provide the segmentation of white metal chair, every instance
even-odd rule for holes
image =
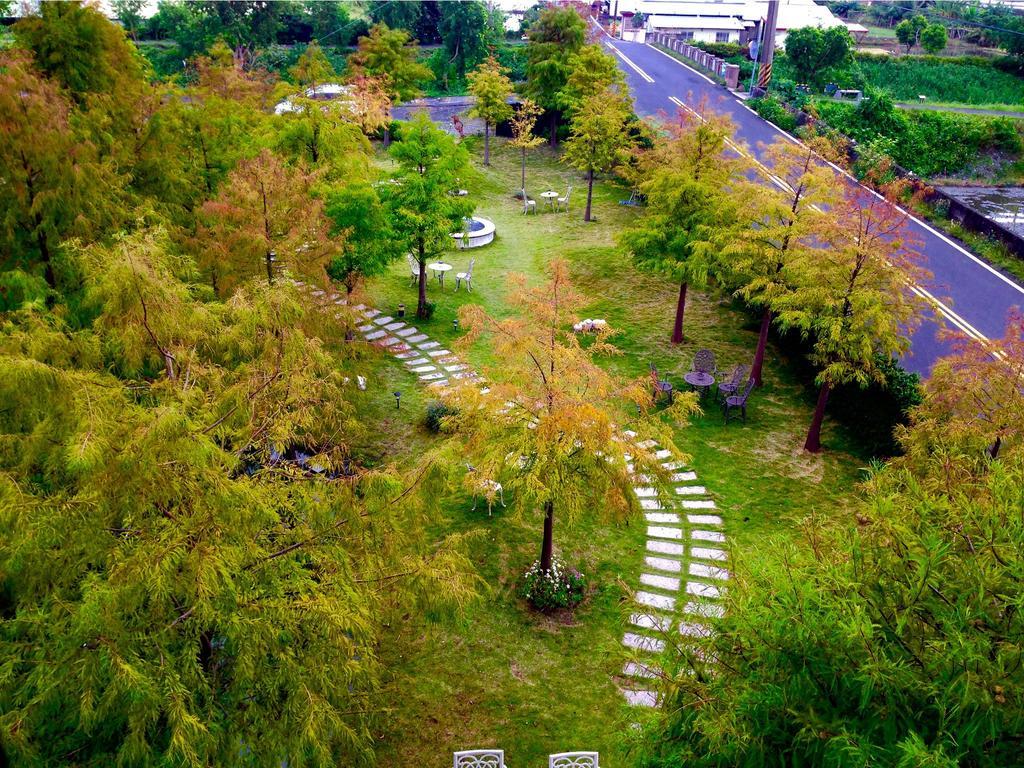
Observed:
[[[521,190],[524,207],[524,215],[528,213],[532,210],[536,215],[536,201],[528,197],[525,188]]]
[[[556,201],[556,210],[560,208],[564,207],[566,212],[568,212],[568,209],[571,193],[573,189],[572,185],[569,185],[565,197],[558,197]]]
[[[600,754],[596,752],[568,752],[549,755],[549,768],[599,768],[598,759]]]
[[[472,277],[475,261],[474,257],[470,262],[467,272],[461,272],[456,274],[456,291],[458,291],[462,281],[466,282],[468,291],[472,292]]]
[[[504,768],[504,754],[503,750],[467,750],[454,753],[454,757],[453,768]]]
[[[411,272],[411,284],[414,284],[418,281],[420,273],[420,266],[418,260],[410,253],[406,253]]]

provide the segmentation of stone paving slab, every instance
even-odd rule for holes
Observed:
[[[358,327],[358,331],[365,333],[375,330],[376,326],[371,323]]]
[[[666,449],[662,449],[657,451],[654,454],[657,459],[669,459],[672,455],[671,451]]]
[[[660,510],[664,508],[660,501],[653,499],[640,499],[640,505],[642,509],[647,510]]]
[[[395,331],[406,327],[405,323],[401,321],[396,321],[398,322],[390,323],[384,326],[386,330],[391,331]]]
[[[380,310],[374,309],[367,309],[362,313],[368,318],[374,318],[380,315]]]
[[[653,692],[644,690],[624,690],[623,693],[628,704],[632,706],[656,707],[658,703],[657,695]]]
[[[425,357],[419,356],[414,359],[406,360],[405,364],[411,367],[419,365],[431,364],[433,362]]]
[[[659,653],[664,650],[665,644],[663,640],[646,636],[630,632],[626,632],[623,638],[623,644],[634,649],[655,653]]]
[[[384,326],[389,323],[393,322],[394,318],[384,315],[386,316],[379,316],[374,318],[373,322],[380,326]]]
[[[386,331],[380,330],[365,335],[367,340],[371,341],[385,337],[387,335]]]
[[[433,357],[438,357],[450,354],[448,350],[441,349],[439,350],[431,350],[427,352],[428,356]]]
[[[455,364],[453,365],[445,365],[444,367],[446,371],[453,372],[462,371],[468,368],[468,366],[461,364]]]
[[[662,526],[648,526],[647,531],[647,536],[651,538],[673,539],[680,540],[683,538],[683,531],[678,528],[673,528]]]
[[[680,586],[680,579],[671,577],[654,574],[642,573],[640,576],[640,583],[645,586],[652,587],[668,591],[678,591]]]
[[[688,509],[712,509],[716,508],[715,502],[711,500],[682,500],[680,503],[683,508]]]
[[[677,470],[682,468],[686,465],[682,462],[678,461],[671,461],[667,462],[664,462],[660,465],[665,469],[671,471]]]
[[[686,495],[690,496],[695,495],[706,495],[707,493],[705,486],[683,486],[674,488],[677,495]]]
[[[670,618],[644,613],[636,613],[631,615],[630,619],[630,623],[638,627],[645,629],[653,629],[662,632],[667,632],[671,627],[672,621]]]
[[[722,618],[724,615],[724,606],[716,603],[692,601],[687,603],[684,609],[684,613],[692,614],[709,618]]]
[[[691,595],[698,597],[713,598],[721,598],[721,590],[715,586],[698,582],[688,582],[686,585],[686,592]]]
[[[713,634],[713,630],[703,624],[694,622],[680,622],[679,627],[680,634],[690,637],[708,637]]]
[[[639,590],[636,594],[636,601],[637,603],[661,610],[672,611],[675,607],[675,598]]]
[[[646,544],[647,550],[656,553],[681,556],[685,554],[685,547],[681,544],[665,541],[650,540]]]
[[[387,347],[391,347],[400,343],[400,339],[393,337],[389,337],[379,342],[381,346]]]
[[[623,665],[623,675],[629,677],[645,678],[650,679],[659,677],[660,673],[655,668],[638,662],[628,661]]]
[[[671,482],[676,483],[695,481],[697,478],[696,473],[691,471],[676,473],[671,476]]]
[[[407,327],[400,330],[395,331],[396,335],[407,339],[412,335],[417,333],[417,329],[413,327]]]
[[[651,512],[645,514],[645,519],[651,523],[661,523],[680,524],[680,515],[673,513],[665,513]]]
[[[731,577],[728,570],[723,568],[711,566],[700,563],[690,563],[689,570],[690,575],[697,577],[709,578],[721,580],[727,580]]]
[[[695,530],[691,532],[691,538],[695,540],[711,541],[721,543],[725,542],[725,536],[720,532],[714,531]]]
[[[395,355],[396,359],[405,361],[416,357],[420,354],[415,351],[405,351],[407,352],[402,352]]]
[[[680,573],[682,569],[682,564],[680,561],[671,559],[651,556],[645,556],[645,564],[651,568],[668,572]]]
[[[442,380],[432,381],[427,385],[434,388],[441,388],[446,387],[450,384],[448,379],[440,379]]]
[[[728,553],[720,549],[697,547],[693,547],[691,550],[691,556],[696,558],[720,561],[724,561],[728,559]]]
[[[690,524],[699,525],[722,525],[723,521],[721,517],[716,515],[687,515],[687,520]]]
[[[429,365],[425,365],[410,369],[412,372],[418,374],[433,372],[437,370],[435,366]]]
[[[645,449],[649,449],[657,446],[658,442],[652,439],[648,439],[637,443],[638,447]]]
[[[409,337],[408,340],[411,343],[418,343],[427,340],[429,337],[425,334],[417,334],[419,335]],[[413,329],[414,331],[417,329]]]
[[[433,349],[441,346],[439,342],[433,341],[428,341],[430,342],[418,343],[416,344],[422,349]]]
[[[657,489],[652,487],[634,487],[633,489],[636,496],[643,498],[657,497]]]
[[[421,381],[434,381],[445,378],[444,374],[439,372],[433,373],[427,373],[419,376]]]
[[[404,353],[410,351],[411,347],[407,344],[402,341],[391,348],[391,352],[397,355],[397,353]]]

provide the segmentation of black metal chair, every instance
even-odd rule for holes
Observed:
[[[719,383],[718,391],[719,397],[723,400],[729,396],[735,395],[742,385],[749,372],[748,366],[744,364],[737,364],[732,370],[727,378]]]
[[[727,425],[730,417],[730,412],[736,409],[740,409],[743,423],[745,424],[747,400],[754,386],[754,381],[750,377],[741,393],[732,395],[725,398],[723,407],[724,411],[725,422]]]
[[[653,396],[656,403],[659,395],[660,394],[665,394],[670,404],[673,402],[673,385],[666,380],[660,379],[657,367],[652,362],[650,365],[650,375],[652,380]]]

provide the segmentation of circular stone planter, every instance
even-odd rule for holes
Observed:
[[[496,228],[493,222],[487,219],[479,217],[473,217],[466,220],[467,225],[464,232],[452,233],[451,236],[459,248],[472,248],[484,246],[492,242],[494,238]]]

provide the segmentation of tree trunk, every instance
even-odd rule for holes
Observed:
[[[550,132],[549,143],[551,147],[557,146],[557,118],[556,114],[552,109],[550,116]]]
[[[44,264],[44,274],[46,282],[52,289],[56,289],[56,278],[52,262],[52,258],[46,236],[41,223],[37,223],[37,243],[40,251],[40,255]],[[37,214],[37,222],[40,218]]]
[[[680,286],[671,341],[674,345],[683,342],[683,323],[686,300],[687,286],[687,281],[681,281]]]
[[[553,501],[547,501],[544,505],[545,514],[543,538],[540,562],[542,571],[547,572],[551,570],[553,555]]]
[[[524,146],[521,150],[521,188],[525,193],[525,184],[526,162],[526,149]]]
[[[489,122],[485,120],[485,141],[484,164],[485,166],[489,166]]]
[[[418,259],[419,269],[417,317],[422,320],[427,319],[426,279],[425,252],[425,248],[422,236],[418,241]]]
[[[273,251],[267,251],[265,258],[266,269],[268,280],[268,284],[272,286],[273,284]]]
[[[830,387],[827,383],[822,385],[814,414],[804,447],[809,452],[816,453],[821,450],[820,435],[826,407],[830,391]]]
[[[751,377],[754,381],[754,385],[758,387],[762,386],[762,369],[766,348],[767,340],[772,318],[772,313],[770,308],[766,308],[763,315],[757,347],[751,371]]]
[[[591,221],[592,193],[593,187],[594,173],[592,167],[588,171],[588,186],[587,201],[585,211],[584,221],[589,222]]]
[[[991,460],[997,459],[1001,446],[1001,436],[997,436],[994,441],[986,450]]]
[[[384,126],[383,141],[383,146],[386,150],[389,147],[391,142],[390,129],[389,125]]]

